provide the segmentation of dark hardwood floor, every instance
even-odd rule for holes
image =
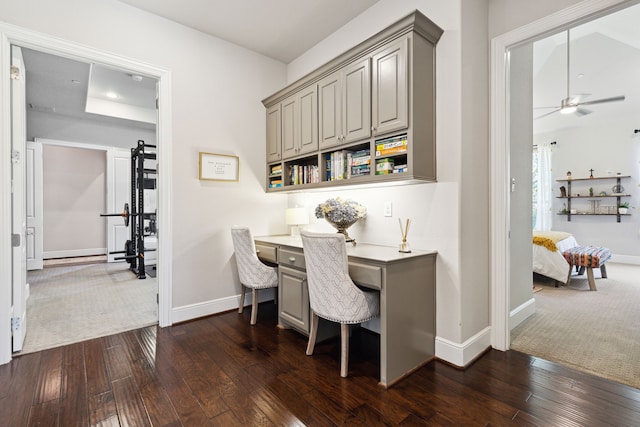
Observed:
[[[0,366],[0,426],[183,426],[360,425],[364,426],[393,425],[495,426],[508,425],[575,426],[640,425],[640,391],[513,351],[506,352],[490,351],[463,372],[440,362],[432,362],[385,391],[377,385],[378,364],[375,334],[364,331],[353,333],[349,375],[347,379],[339,378],[339,340],[318,343],[314,356],[305,356],[306,338],[292,331],[277,329],[274,304],[261,304],[257,326],[249,326],[250,308],[241,315],[231,312],[163,329],[150,327],[18,357],[9,364]]]

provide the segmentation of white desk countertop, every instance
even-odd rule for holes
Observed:
[[[438,252],[434,250],[413,250],[409,253],[402,253],[398,251],[398,247],[360,243],[354,245],[347,243],[347,256],[352,257],[378,261],[387,263],[400,261],[404,259],[434,255]],[[283,235],[270,235],[268,236],[255,236],[254,240],[258,242],[300,249],[303,248],[301,237],[297,236]]]

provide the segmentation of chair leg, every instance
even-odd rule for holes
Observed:
[[[571,279],[572,270],[573,266],[570,265],[569,268],[567,279],[565,285],[568,287]]]
[[[250,325],[255,325],[257,321],[258,305],[258,289],[254,288],[252,290],[252,309]]]
[[[346,379],[348,372],[349,347],[349,324],[341,324],[341,367],[340,376]]]
[[[317,336],[317,330],[319,321],[318,317],[316,313],[312,311],[311,320],[310,331],[307,349],[306,352],[307,355],[312,355],[313,353]]]
[[[597,291],[597,287],[596,286],[592,267],[587,267],[587,271],[588,281],[590,288],[591,291]]]
[[[601,274],[601,278],[607,278],[607,275],[605,263],[600,266]]]
[[[243,312],[245,297],[246,288],[245,286],[241,284],[241,294],[239,308],[238,313],[242,313]]]

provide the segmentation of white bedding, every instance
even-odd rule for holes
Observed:
[[[553,252],[541,245],[533,244],[533,272],[537,273],[561,282],[566,284],[569,270],[569,265],[562,254],[565,250],[579,245],[573,235],[556,243],[558,251]]]

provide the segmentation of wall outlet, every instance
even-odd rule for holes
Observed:
[[[384,216],[387,217],[391,217],[392,215],[392,202],[388,201],[390,202],[385,202],[384,207]]]

